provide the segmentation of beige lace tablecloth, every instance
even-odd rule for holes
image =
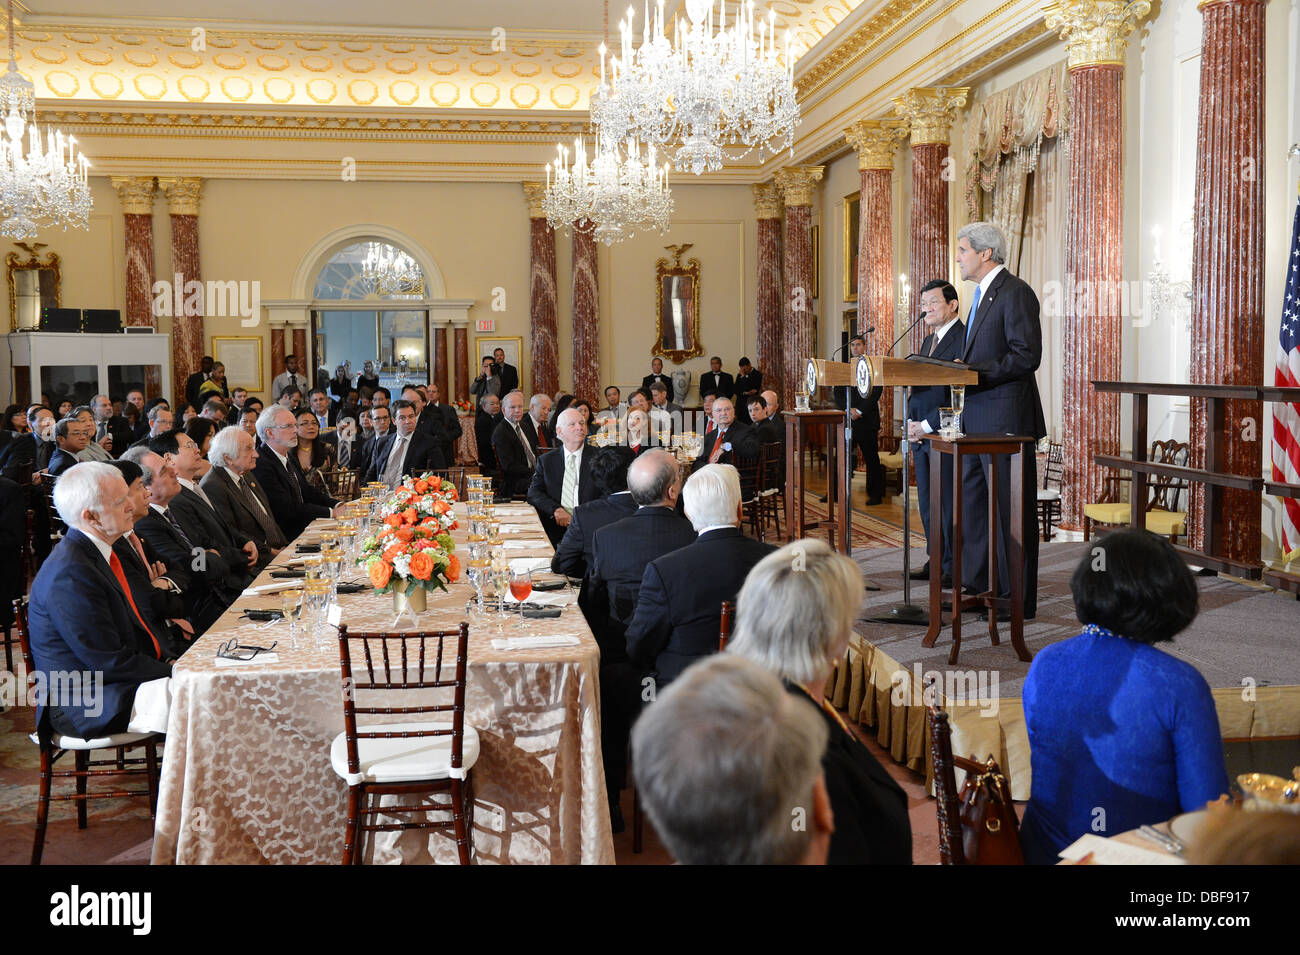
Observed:
[[[330,741],[344,729],[337,633],[328,627],[313,639],[299,634],[297,650],[290,645],[287,623],[265,626],[238,618],[245,607],[279,608],[279,595],[240,599],[176,664],[153,847],[153,863],[337,863],[341,860],[348,788],[330,767]],[[471,618],[466,718],[479,732],[482,753],[473,769],[475,802],[473,840],[478,862],[613,864],[614,856],[601,759],[598,695],[599,650],[579,609],[569,605],[560,618],[528,621],[531,633],[575,635],[579,646],[506,652],[492,649],[492,637],[519,635],[520,618],[511,616],[502,635],[494,622]],[[382,833],[367,862],[456,861],[454,841],[438,832]],[[392,598],[368,592],[340,597],[344,623],[352,629],[384,630],[393,623]],[[420,621],[421,629],[455,628],[473,591],[463,577],[447,594],[434,592]],[[245,644],[268,646],[277,639],[276,661],[217,667],[217,645],[236,636]],[[503,514],[502,520],[529,526],[513,539],[537,538],[535,549],[509,549],[507,557],[548,556],[552,552],[531,507]],[[412,629],[408,616],[399,629]],[[255,583],[271,582],[268,572]]]

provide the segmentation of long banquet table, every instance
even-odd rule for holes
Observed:
[[[279,595],[241,598],[175,665],[152,855],[153,863],[316,864],[341,862],[348,788],[330,767],[330,741],[343,730],[342,688],[336,631],[330,626],[313,640],[299,629],[298,650],[290,647],[287,624],[262,625],[240,617],[244,607],[279,608]],[[579,609],[570,604],[560,618],[529,621],[531,633],[577,636],[578,646],[504,651],[492,648],[497,624],[470,617],[466,719],[478,729],[482,750],[473,771],[475,805],[473,840],[477,862],[613,864],[614,854],[601,759],[598,696],[599,650]],[[369,862],[455,861],[454,840],[437,832],[378,833],[367,839]],[[369,591],[339,597],[343,622],[353,630],[390,630],[394,615],[392,598]],[[519,542],[505,553],[509,558],[549,556],[552,552],[532,507],[500,505],[501,519],[524,528],[502,538]],[[449,629],[459,625],[472,590],[463,575],[446,593],[432,592],[419,629]],[[277,639],[276,660],[217,665],[216,647],[233,637],[259,647]],[[457,545],[465,541],[464,504],[458,504]],[[353,568],[343,579],[365,579],[360,568]],[[253,585],[273,582],[268,567]],[[503,636],[518,635],[515,616]],[[292,544],[275,562],[279,566],[293,551]],[[302,535],[309,540],[319,533],[313,526]],[[399,629],[414,630],[407,616]]]

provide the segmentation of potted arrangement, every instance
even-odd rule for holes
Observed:
[[[446,583],[459,580],[460,567],[450,532],[458,526],[452,508],[457,496],[454,484],[434,476],[406,479],[380,506],[381,523],[377,532],[365,540],[356,563],[366,568],[368,578],[377,593],[393,593],[395,611],[399,616],[408,610],[417,614],[427,608],[427,592],[435,588],[446,591]]]

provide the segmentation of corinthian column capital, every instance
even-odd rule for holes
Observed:
[[[1151,11],[1150,0],[1059,0],[1043,8],[1046,26],[1066,41],[1068,70],[1091,66],[1123,65],[1128,39],[1139,21]]]
[[[528,205],[530,219],[547,218],[543,209],[543,202],[546,191],[546,186],[544,182],[536,181],[524,181],[522,185]]]
[[[785,206],[810,206],[813,202],[814,185],[823,178],[825,167],[817,165],[797,165],[778,170],[775,174],[775,183],[783,195]]]
[[[167,197],[169,214],[174,215],[198,215],[203,180],[199,177],[160,177],[158,181],[159,187]]]
[[[950,139],[950,130],[957,111],[965,106],[970,91],[970,87],[931,87],[927,88],[914,88],[893,100],[896,113],[906,121],[911,135],[910,141],[913,146],[932,143],[948,143]]]
[[[781,190],[776,182],[754,183],[751,187],[755,209],[758,219],[779,219],[782,215],[782,199]]]
[[[879,169],[893,170],[897,143],[908,135],[908,126],[903,120],[891,119],[887,120],[860,120],[845,129],[846,140],[858,152],[858,170]]]
[[[125,214],[152,214],[155,194],[155,177],[129,177],[113,176],[110,183],[117,192]]]

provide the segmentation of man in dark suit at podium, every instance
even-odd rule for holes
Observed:
[[[906,413],[908,438],[915,468],[918,503],[927,542],[931,539],[930,488],[930,448],[921,435],[937,432],[940,428],[939,409],[950,405],[950,392],[948,386],[912,386]],[[965,325],[959,321],[960,306],[956,290],[949,282],[936,279],[929,282],[921,289],[920,304],[928,332],[918,353],[927,357],[951,361],[959,359],[965,340]],[[952,556],[952,503],[953,485],[952,458],[942,455],[940,532],[942,536],[942,554],[941,571],[945,587],[951,586]],[[914,580],[928,579],[930,566],[928,562],[910,574]]]
[[[866,469],[867,506],[877,506],[883,502],[885,479],[884,469],[879,460],[878,446],[880,425],[879,400],[884,388],[878,385],[864,398],[855,386],[848,389],[853,412],[852,433],[853,446],[862,452]],[[865,354],[865,340],[856,336],[850,343],[851,356],[848,361],[855,365],[858,358]],[[843,410],[845,399],[845,388],[834,388],[836,406]]]
[[[961,360],[979,372],[979,384],[967,387],[961,427],[966,434],[1017,434],[1039,440],[1046,435],[1045,420],[1034,374],[1041,361],[1042,341],[1038,298],[1028,284],[1005,269],[1006,240],[999,228],[991,223],[979,222],[964,226],[958,233],[957,260],[962,280],[977,283],[968,317]],[[966,459],[963,468],[963,582],[982,591],[987,587],[987,483],[994,456]],[[1035,522],[1036,462],[1032,445],[1023,458],[1024,516],[1024,618],[1035,617],[1039,542]],[[1010,456],[997,456],[999,497],[998,590],[1004,598],[1010,593],[1007,555],[1010,537]]]

